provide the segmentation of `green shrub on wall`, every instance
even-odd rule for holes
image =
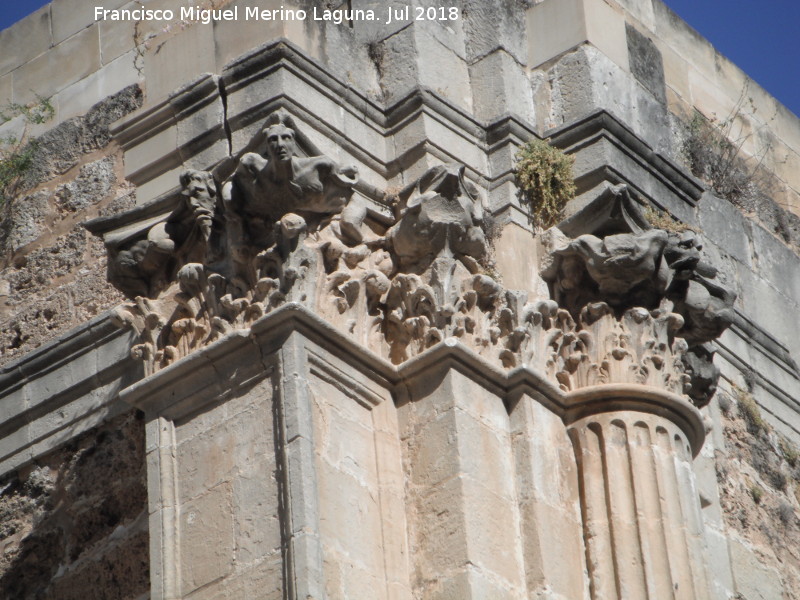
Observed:
[[[0,137],[0,207],[13,196],[16,185],[32,165],[37,146],[36,139],[27,137],[28,125],[45,123],[53,118],[55,111],[50,99],[37,96],[37,101],[27,105],[11,103],[0,111],[0,125],[20,116],[23,120],[23,133],[20,140],[13,136]]]
[[[531,213],[532,218],[535,224],[544,228],[550,227],[556,223],[565,205],[576,194],[572,169],[575,157],[567,155],[562,151],[552,146],[546,140],[534,139],[521,146],[516,154],[515,174],[520,192]]]

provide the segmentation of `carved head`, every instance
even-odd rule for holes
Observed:
[[[181,173],[179,180],[183,190],[183,194],[187,196],[194,197],[205,196],[214,197],[216,193],[213,177],[209,172],[189,169]]]
[[[206,215],[211,215],[214,209],[216,193],[216,187],[212,175],[205,171],[189,169],[180,174],[180,182],[183,189],[182,194],[191,213],[197,216]]]
[[[295,131],[282,123],[267,126],[266,131],[267,149],[268,158],[272,161],[286,162],[296,155]]]

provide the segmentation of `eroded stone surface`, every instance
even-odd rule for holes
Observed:
[[[106,282],[106,259],[102,244],[88,236],[79,223],[84,220],[111,211],[131,197],[131,186],[121,178],[122,157],[117,148],[110,143],[109,124],[142,104],[142,90],[137,86],[132,86],[96,104],[86,115],[63,122],[39,137],[30,168],[24,175],[21,188],[29,191],[6,202],[1,210],[0,237],[0,362],[6,362],[62,333],[120,301],[122,296]]]
[[[24,470],[5,477],[0,487],[0,586],[8,597],[21,598],[41,597],[114,599],[133,598],[149,589],[148,535],[146,527],[147,492],[145,483],[144,454],[144,430],[142,416],[130,412],[72,441],[65,448],[52,452]]]
[[[800,554],[794,542],[800,533],[800,462],[796,445],[778,434],[765,422],[751,395],[746,390],[736,388],[723,392],[721,422],[725,438],[724,446],[716,450],[714,463],[724,524],[731,541],[731,558],[736,586],[750,597],[775,597],[782,593],[791,597],[800,592]],[[766,585],[753,585],[763,577],[773,582]]]

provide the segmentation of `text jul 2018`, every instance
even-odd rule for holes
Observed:
[[[227,9],[203,9],[191,6],[182,7],[178,13],[170,9],[150,9],[141,7],[130,9],[106,9],[95,5],[93,18],[97,21],[160,21],[171,22],[175,20],[199,22],[205,24],[217,21],[238,21],[241,15],[245,21],[257,20],[262,21],[304,21],[309,19],[317,21],[327,21],[339,25],[346,22],[363,21],[379,21],[383,19],[387,25],[397,21],[425,20],[448,21],[456,20],[461,16],[458,7],[413,7],[413,13],[411,7],[388,7],[384,15],[378,15],[373,9],[320,9],[313,7],[311,11],[300,9],[287,9],[282,6],[278,9],[263,9],[256,7],[244,7],[241,14],[238,6]]]

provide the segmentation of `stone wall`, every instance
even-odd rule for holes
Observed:
[[[134,204],[135,192],[123,175],[123,158],[117,145],[110,140],[109,125],[142,104],[142,94],[137,84],[122,89],[93,105],[86,114],[68,119],[37,137],[31,165],[21,176],[13,197],[3,204],[0,226],[0,245],[3,257],[0,266],[0,318],[3,324],[0,336],[0,361],[5,363],[44,343],[95,316],[121,300],[121,296],[106,282],[104,248],[87,233],[81,222],[96,216],[115,213]]]
[[[612,579],[694,588],[695,596],[765,598],[798,595],[800,380],[796,326],[800,281],[798,242],[800,123],[659,2],[576,0],[461,2],[458,20],[384,24],[299,22],[95,23],[81,1],[56,0],[0,36],[0,96],[21,104],[50,96],[55,116],[45,124],[27,124],[21,116],[0,126],[0,134],[35,135],[40,143],[17,197],[2,208],[0,455],[6,557],[0,577],[21,594],[90,595],[82,584],[136,598],[153,582],[152,597],[244,597],[251,593],[349,597],[467,597],[596,597]],[[442,163],[458,162],[461,201],[479,189],[494,220],[492,262],[481,263],[482,275],[535,300],[549,298],[552,281],[539,276],[555,241],[533,228],[513,178],[514,150],[531,137],[546,137],[575,157],[577,195],[559,226],[571,238],[620,224],[605,208],[624,185],[631,197],[698,229],[703,258],[718,268],[717,282],[736,293],[731,327],[718,339],[716,361],[722,373],[716,398],[702,411],[710,430],[690,475],[684,414],[671,425],[615,413],[607,419],[569,413],[569,400],[534,377],[513,379],[533,364],[517,346],[499,359],[487,332],[480,360],[443,342],[425,361],[446,360],[458,366],[446,374],[420,367],[421,339],[375,345],[374,309],[367,297],[356,258],[326,256],[317,282],[288,300],[311,303],[319,320],[292,322],[313,342],[277,349],[277,334],[259,347],[258,373],[232,362],[220,351],[269,335],[241,318],[221,344],[198,351],[176,343],[156,366],[129,357],[139,331],[117,331],[124,295],[105,281],[119,255],[170,218],[183,197],[178,176],[186,169],[209,170],[221,185],[246,151],[263,152],[262,123],[279,108],[291,114],[301,150],[359,168],[352,193],[364,210],[359,226],[371,251],[421,189],[420,178]],[[671,519],[681,505],[684,545],[629,515],[625,530],[648,548],[639,574],[614,570],[642,548],[609,541],[613,561],[590,532],[609,525],[598,506],[606,496],[611,513],[626,512],[630,497],[592,487],[625,446],[632,470],[659,474],[625,480],[631,497],[650,498],[656,489],[677,500],[672,507],[646,504],[650,520]],[[742,147],[742,159],[759,162],[760,194],[736,205],[693,176],[687,151],[695,110]],[[91,452],[147,466],[149,505],[145,518],[139,470],[83,500],[72,497],[76,480],[106,473]],[[89,539],[72,539],[63,522],[71,514],[104,521],[84,528]],[[663,564],[679,548],[704,568],[674,567],[667,578]],[[38,574],[27,563],[43,538],[55,540]],[[147,435],[128,411],[131,403],[146,411]],[[352,7],[385,11],[384,3],[356,1]],[[300,348],[318,357],[295,365]],[[669,429],[678,442],[652,442]],[[229,0],[215,7],[250,6],[246,0]],[[675,454],[675,474],[661,462]],[[149,533],[149,576],[143,555]],[[442,338],[458,328],[441,325]],[[84,61],[57,60],[78,53]]]
[[[107,422],[91,432],[75,438],[58,450],[45,454],[16,472],[6,473],[0,482],[0,585],[7,598],[52,598],[133,599],[147,593],[149,586],[147,503],[144,452],[144,425],[141,413],[130,412]]]

